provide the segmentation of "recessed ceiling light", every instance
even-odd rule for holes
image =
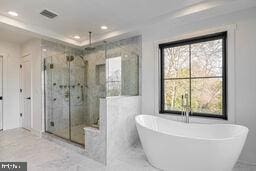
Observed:
[[[79,39],[80,39],[80,36],[77,35],[72,38]]]
[[[41,49],[45,52],[48,50],[46,49]]]
[[[18,13],[13,11],[9,11],[8,14],[12,16],[16,16],[14,17],[18,16]]]
[[[100,27],[102,28],[100,29],[104,30],[108,29],[108,27],[104,25]]]

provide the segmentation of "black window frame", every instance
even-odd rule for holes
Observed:
[[[191,45],[196,43],[200,43],[210,41],[221,39],[222,39],[222,91],[222,114],[220,115],[215,114],[194,112],[190,113],[191,116],[195,116],[213,118],[217,118],[221,119],[228,120],[227,109],[227,31],[223,32],[221,32],[197,37],[193,37],[188,39],[179,40],[177,41],[160,44],[159,43],[160,57],[160,108],[159,113],[162,114],[174,114],[181,115],[181,111],[173,110],[165,110],[164,89],[164,49],[166,48],[170,48],[185,45]],[[189,79],[191,83],[191,75]]]

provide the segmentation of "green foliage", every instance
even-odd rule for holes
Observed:
[[[198,112],[218,114],[222,113],[222,46],[222,40],[215,40],[206,42],[189,45],[170,48],[165,49],[164,53],[165,55],[165,79],[164,83],[165,91],[165,110],[181,110],[181,96],[186,93],[190,93],[189,96],[191,96],[191,103],[190,101],[192,112]],[[191,85],[190,82],[190,75],[191,77]],[[191,60],[190,57],[190,52],[191,54]],[[192,50],[189,52],[190,48]]]

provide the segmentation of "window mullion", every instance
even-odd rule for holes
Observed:
[[[180,101],[175,101],[178,105],[175,106],[172,102],[174,97],[171,93],[176,92],[176,97],[181,96],[185,87],[185,92],[189,94],[189,105],[191,109],[190,115],[197,116],[218,118],[227,119],[226,98],[226,53],[227,33],[223,32],[219,33],[198,37],[162,44],[159,45],[160,51],[161,76],[160,105],[160,113],[180,114]],[[210,42],[216,40],[217,45],[222,41],[222,73],[220,77],[218,65],[212,67],[216,67],[216,72],[211,73],[203,75],[202,72],[202,68],[205,67],[203,63],[198,62],[198,60],[206,60],[204,55],[202,58],[197,58],[197,55],[203,55],[199,48],[201,48],[206,51],[205,47],[198,46],[194,44],[201,43],[208,43],[205,45],[208,45],[211,51]],[[177,66],[182,75],[176,78],[171,75],[166,75],[165,79],[165,58],[173,54],[165,54],[163,50],[170,48],[179,48],[176,55],[185,55],[182,58],[186,56],[185,60],[190,60],[183,64],[177,63]],[[207,106],[204,98],[200,99],[202,95],[210,97],[213,90],[213,86],[219,86],[222,82],[222,92],[216,92],[218,96],[212,104],[217,106]],[[175,81],[179,82],[182,86],[178,87],[170,87]],[[192,111],[192,91],[193,91],[193,98],[194,106],[195,111]],[[220,102],[222,97],[222,104],[220,107],[219,104]],[[186,76],[188,71],[188,76],[183,77],[185,71]],[[217,56],[220,62],[220,56]],[[172,63],[167,62],[169,66]],[[192,47],[194,51],[192,55],[192,53]],[[166,90],[169,86],[170,90]],[[192,68],[192,63],[193,61],[193,67],[195,68]],[[192,74],[192,70],[193,69],[193,77]],[[183,85],[183,81],[186,83]],[[221,108],[222,106],[222,114],[221,112]],[[193,88],[192,85],[192,80],[193,82]],[[185,48],[181,46],[186,46]],[[207,83],[202,83],[205,81]]]

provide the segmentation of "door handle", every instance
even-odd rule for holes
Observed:
[[[28,100],[29,100],[32,98],[30,97],[25,98]]]
[[[3,100],[3,96],[0,96],[0,100]]]

